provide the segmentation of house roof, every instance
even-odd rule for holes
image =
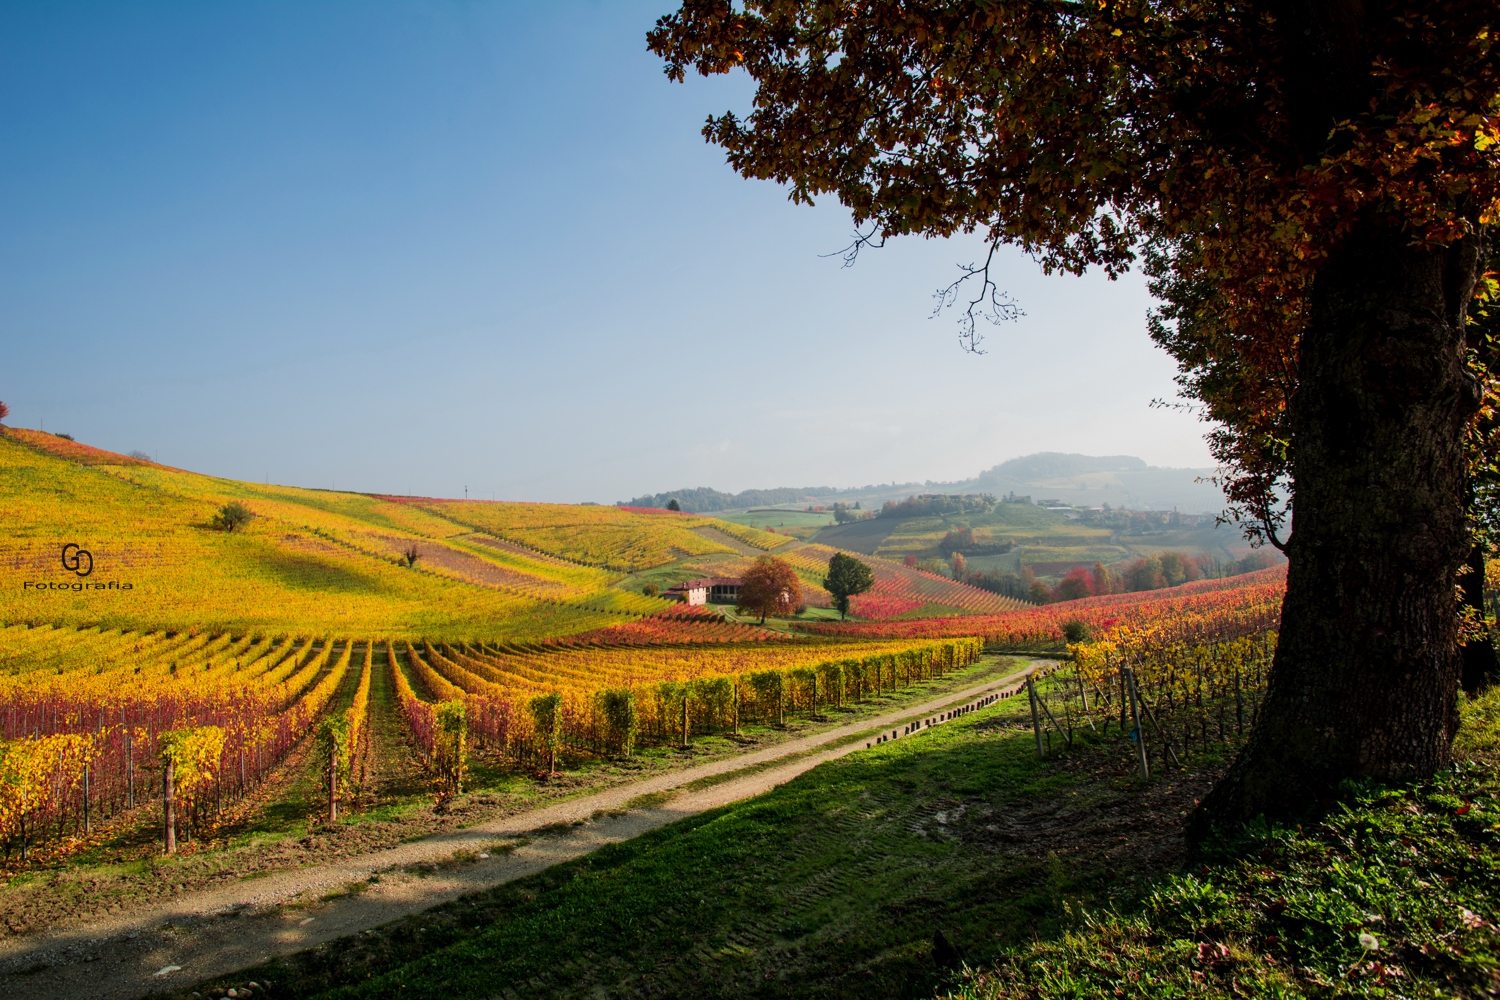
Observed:
[[[669,591],[679,591],[702,588],[710,588],[716,586],[741,586],[741,578],[702,578],[685,581],[668,588]]]

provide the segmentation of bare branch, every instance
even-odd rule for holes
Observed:
[[[991,278],[990,270],[999,243],[991,242],[983,265],[957,265],[964,274],[949,285],[935,292],[934,299],[938,302],[931,315],[934,319],[945,309],[956,305],[961,298],[960,291],[972,279],[979,279],[978,294],[967,302],[959,321],[961,344],[966,351],[976,354],[986,354],[979,346],[984,339],[977,326],[977,319],[982,318],[996,325],[1017,320],[1026,314],[1007,292],[1002,292]]]
[[[854,265],[861,250],[867,247],[874,249],[879,249],[884,247],[886,241],[884,236],[879,234],[877,228],[873,227],[868,233],[855,232],[851,244],[839,251],[818,256],[823,257],[841,256],[844,261],[843,267],[848,268]]]

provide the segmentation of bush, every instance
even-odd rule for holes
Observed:
[[[211,523],[213,528],[227,532],[233,532],[246,526],[254,517],[254,513],[249,508],[237,501],[232,501],[222,506],[214,517]]]
[[[153,460],[150,454],[142,450],[137,449],[129,452],[128,457],[141,461],[151,462]]]
[[[417,547],[413,542],[402,554],[402,559],[408,568],[414,567],[415,563],[422,556]]]
[[[648,583],[643,588],[642,593],[648,597],[657,597],[660,593],[659,587],[653,583]]]
[[[1076,644],[1084,642],[1089,638],[1090,632],[1088,627],[1082,620],[1072,619],[1063,623],[1062,628],[1063,637],[1068,644]]]

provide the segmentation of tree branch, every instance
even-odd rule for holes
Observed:
[[[930,317],[935,318],[945,309],[956,305],[961,298],[960,291],[972,279],[979,278],[979,290],[976,296],[968,300],[959,321],[959,340],[964,349],[972,354],[985,354],[979,347],[983,340],[977,326],[977,319],[983,318],[996,325],[1016,320],[1026,314],[1007,292],[1002,292],[991,278],[990,271],[999,243],[991,241],[983,265],[957,265],[964,274],[949,285],[935,292],[934,297],[937,303]]]

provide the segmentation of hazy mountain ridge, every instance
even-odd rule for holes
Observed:
[[[632,506],[663,507],[674,497],[685,511],[701,513],[765,506],[861,501],[864,507],[922,492],[962,493],[969,492],[1028,495],[1035,501],[1057,500],[1070,505],[1123,507],[1133,509],[1177,509],[1185,513],[1219,513],[1225,504],[1221,491],[1206,480],[1214,474],[1214,469],[1156,467],[1135,456],[1090,456],[1072,453],[1041,452],[1008,460],[963,481],[890,484],[842,489],[818,487],[747,490],[734,495],[704,487],[671,491],[640,497],[625,503]]]

